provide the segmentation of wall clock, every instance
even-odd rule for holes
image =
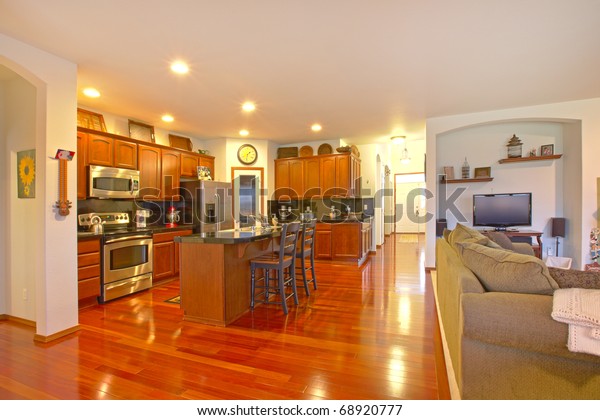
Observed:
[[[238,158],[241,163],[249,165],[256,162],[258,156],[256,148],[252,145],[248,144],[244,144],[238,148]]]

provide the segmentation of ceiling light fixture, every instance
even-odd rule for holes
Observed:
[[[322,130],[322,126],[320,124],[316,123],[311,126],[311,130],[314,132],[318,132]]]
[[[251,102],[247,101],[249,102],[245,102],[242,106],[242,110],[246,112],[251,112],[255,110],[256,108],[255,104]]]
[[[411,159],[408,155],[408,152],[406,146],[405,146],[404,150],[403,150],[400,162],[405,165],[410,163]]]
[[[168,114],[166,114],[161,117],[162,121],[167,122],[172,122],[174,121],[174,117]]]
[[[187,64],[182,61],[177,61],[172,63],[170,68],[174,73],[181,74],[185,74],[189,72],[189,68]]]
[[[393,136],[390,138],[393,144],[401,144],[405,143],[406,139],[406,136]]]
[[[83,89],[83,94],[88,97],[95,98],[100,97],[100,94],[98,90],[94,88],[90,87]]]
[[[239,134],[244,137],[249,135],[249,131],[245,129],[243,129],[239,131]]]

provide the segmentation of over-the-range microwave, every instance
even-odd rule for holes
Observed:
[[[140,174],[138,170],[123,169],[119,168],[89,165],[89,197],[100,198],[137,198],[139,191],[139,184]]]

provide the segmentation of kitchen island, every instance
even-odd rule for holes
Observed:
[[[250,260],[259,256],[273,251],[274,241],[280,234],[280,229],[230,230],[175,237],[180,246],[180,285],[181,307],[184,312],[184,320],[220,326],[225,326],[233,322],[250,309]]]

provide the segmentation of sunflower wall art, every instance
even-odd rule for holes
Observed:
[[[35,167],[36,153],[35,149],[25,151],[17,152],[17,174],[18,198],[35,198],[35,181],[36,169]]]

